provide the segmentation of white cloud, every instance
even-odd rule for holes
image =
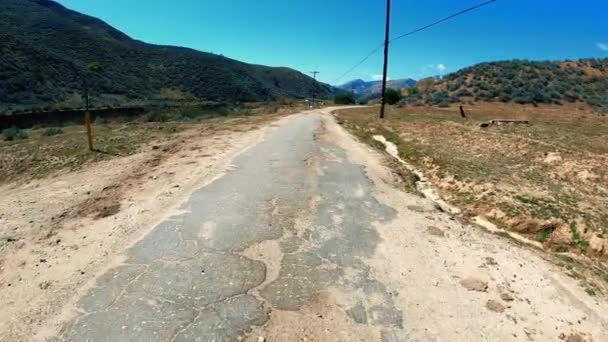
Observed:
[[[608,53],[608,43],[597,43],[597,47],[601,50],[603,51],[607,51]]]
[[[442,74],[446,72],[447,68],[445,64],[441,63],[437,64],[428,64],[422,69],[422,73],[426,74],[431,73],[437,73]]]
[[[381,74],[374,74],[370,75],[370,78],[375,81],[378,81],[383,79],[383,75]],[[387,76],[387,80],[391,80],[390,76]]]

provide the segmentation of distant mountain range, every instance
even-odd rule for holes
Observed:
[[[339,89],[354,93],[358,97],[368,97],[379,96],[381,92],[382,81],[366,81],[358,79],[346,83],[338,87]],[[391,80],[387,82],[387,87],[390,88],[400,89],[412,87],[416,85],[417,81],[412,79],[405,79]]]
[[[94,106],[117,106],[158,101],[191,99],[205,101],[260,101],[274,99],[278,97],[305,98],[315,94],[320,97],[330,96],[334,88],[317,82],[310,77],[292,69],[248,64],[221,56],[180,47],[154,45],[135,40],[100,20],[65,8],[56,1],[46,0],[0,0],[0,113],[9,113],[18,110],[69,108],[83,107],[81,97],[86,66],[92,62],[98,62],[103,69],[88,76]]]

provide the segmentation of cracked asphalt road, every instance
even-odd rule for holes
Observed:
[[[246,338],[269,321],[272,313],[310,311],[330,313],[338,309],[347,316],[346,325],[369,326],[369,331],[388,340],[398,337],[404,323],[402,312],[395,307],[391,293],[383,283],[373,278],[365,261],[374,253],[380,237],[373,224],[392,220],[395,210],[381,204],[372,195],[372,185],[362,166],[350,163],[345,151],[324,137],[324,116],[319,113],[300,114],[278,127],[261,142],[235,159],[231,170],[210,184],[194,192],[181,213],[162,222],[128,251],[126,261],[98,278],[97,283],[79,302],[79,315],[65,326],[60,341],[226,341]],[[348,296],[353,307],[319,309],[333,296]],[[352,339],[347,326],[342,326],[334,336]],[[363,298],[376,298],[371,304]]]
[[[447,341],[456,339],[471,341],[550,341],[576,335],[591,341],[608,341],[607,307],[603,298],[588,295],[577,279],[572,278],[538,251],[523,248],[512,241],[492,235],[437,210],[431,201],[396,189],[395,178],[382,163],[381,155],[357,142],[326,113],[312,111],[288,116],[262,132],[265,138],[232,160],[232,166],[221,176],[195,190],[178,213],[160,223],[116,260],[121,262],[96,278],[96,283],[77,299],[76,307],[67,304],[59,333],[49,332],[50,340],[69,341]],[[466,278],[488,285],[483,291],[471,291],[462,283]]]

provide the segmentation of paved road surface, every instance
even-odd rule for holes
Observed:
[[[385,285],[372,277],[364,260],[374,253],[379,237],[372,223],[390,220],[394,215],[394,210],[379,203],[371,194],[371,184],[361,166],[352,164],[343,149],[322,138],[321,116],[317,114],[300,115],[278,128],[262,142],[234,160],[234,169],[204,188],[197,190],[184,206],[184,213],[167,219],[129,250],[126,262],[101,277],[97,285],[81,302],[82,315],[69,324],[61,338],[72,341],[152,341],[233,340],[255,327],[266,323],[272,310],[296,311],[315,305],[326,290],[333,288],[340,292],[378,298],[376,305],[368,308],[357,302],[347,311],[354,322],[373,326],[388,338],[398,333],[405,324],[403,315],[393,304],[392,295]],[[275,243],[261,246],[267,240]]]
[[[236,158],[231,169],[208,185],[196,190],[178,214],[165,220],[127,251],[124,263],[106,272],[78,303],[78,315],[65,325],[58,339],[68,341],[344,341],[465,340],[558,340],[558,336],[579,333],[607,339],[606,310],[556,267],[529,251],[450,219],[423,199],[394,189],[381,176],[379,158],[354,141],[327,115],[310,111],[281,121],[263,140]],[[479,293],[461,286],[461,280],[472,277],[489,285]],[[502,305],[503,312],[487,304],[493,301]]]

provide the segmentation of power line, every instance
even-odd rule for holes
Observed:
[[[409,36],[432,27],[458,16],[485,6],[498,0],[490,0],[475,6],[451,15],[435,22],[425,26],[396,37],[390,40],[390,42]]]
[[[340,80],[366,61],[372,56],[378,52],[384,45],[384,43],[382,43],[371,51],[369,54],[356,64],[345,72],[339,77],[332,82],[332,84],[336,84],[336,82]]]
[[[313,107],[315,106],[316,98],[316,89],[313,89],[312,99],[312,103]],[[320,72],[318,71],[313,71],[309,72],[313,75],[315,82],[317,76]]]
[[[461,15],[480,8],[495,2],[499,0],[490,0],[485,2],[450,15],[444,18],[422,27],[413,30],[404,34],[392,38],[389,42],[392,42],[403,38],[420,32],[425,30]],[[336,84],[340,80],[362,64],[379,51],[384,45],[384,42],[377,47],[372,50],[368,55],[359,62],[349,69],[334,81],[333,80],[332,84]]]

